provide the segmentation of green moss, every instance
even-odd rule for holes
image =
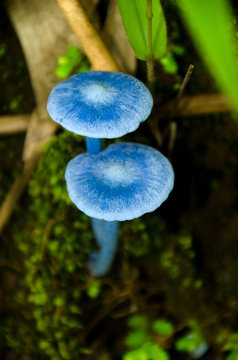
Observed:
[[[26,349],[30,346],[38,355],[43,354],[49,359],[73,359],[80,348],[78,342],[69,342],[68,338],[76,338],[83,327],[82,311],[80,301],[81,290],[77,292],[77,287],[84,283],[87,276],[86,261],[93,244],[93,238],[89,218],[84,216],[73,206],[67,194],[64,177],[65,168],[69,160],[77,154],[84,151],[84,140],[80,137],[67,132],[63,132],[51,140],[45,149],[28,187],[28,199],[29,209],[27,213],[21,214],[21,220],[15,223],[13,231],[14,238],[19,250],[24,253],[25,273],[15,299],[16,305],[22,307],[22,317],[18,319],[18,327],[24,330],[23,333],[16,332],[15,325],[13,321],[8,325],[9,339],[14,339],[15,349],[18,343]],[[22,220],[26,226],[22,229]],[[27,306],[22,306],[27,300]]]

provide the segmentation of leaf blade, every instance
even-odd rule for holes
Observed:
[[[146,60],[148,57],[148,20],[146,16],[147,8],[147,1],[145,0],[127,1],[129,0],[118,0],[118,4],[124,27],[128,38],[134,50],[137,57],[142,60]],[[152,56],[155,58],[159,58],[165,53],[167,42],[167,29],[162,7],[161,8],[160,0],[152,0],[152,14],[153,12],[152,21]]]
[[[238,110],[238,79],[237,64],[238,60],[235,54],[235,39],[234,32],[231,25],[232,19],[232,14],[231,9],[227,0],[178,0],[177,3],[180,9],[182,17],[192,36],[199,52],[222,91],[228,94],[236,110]]]

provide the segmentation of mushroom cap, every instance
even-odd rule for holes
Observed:
[[[123,142],[110,145],[104,150],[97,154],[82,154],[77,156],[68,163],[65,175],[68,193],[71,200],[79,209],[89,216],[110,221],[118,220],[119,221],[129,220],[140,216],[145,213],[154,211],[157,208],[166,200],[174,185],[174,173],[171,165],[167,158],[158,151],[148,146],[135,143],[128,143]]]
[[[140,81],[134,77],[124,73],[103,71],[90,71],[74,75],[54,87],[49,96],[47,105],[47,109],[52,119],[68,130],[80,135],[96,138],[114,138],[122,136],[137,129],[140,123],[146,120],[150,114],[153,104],[153,99],[147,87]]]

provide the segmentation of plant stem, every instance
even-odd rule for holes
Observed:
[[[154,64],[152,50],[152,19],[153,15],[152,8],[152,0],[147,0],[147,8],[146,15],[148,22],[148,55],[146,63],[147,65],[147,75],[148,81],[149,83],[153,83],[155,80],[154,68]]]
[[[152,19],[153,15],[152,10],[152,0],[147,0],[147,10],[146,15],[148,22],[148,59],[151,60],[152,58]]]
[[[87,152],[91,154],[96,154],[100,152],[102,144],[101,146],[101,139],[95,138],[86,137],[86,144]]]
[[[106,274],[110,267],[112,263],[117,247],[118,234],[119,222],[117,221],[108,221],[92,218],[92,224],[95,236],[97,241],[100,246],[100,251],[98,252],[91,253],[88,265],[90,272],[93,276],[102,276]]]
[[[110,267],[114,257],[117,247],[119,221],[108,221],[95,218],[91,218],[92,227],[95,238],[97,243],[100,247],[99,252],[94,252],[90,254],[88,265],[91,275],[96,276],[102,276],[106,274]],[[86,142],[87,152],[91,154],[96,154],[100,152],[101,148],[101,139],[92,138],[86,137]]]

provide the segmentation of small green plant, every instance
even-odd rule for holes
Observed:
[[[0,43],[0,59],[4,57],[7,53],[7,47],[6,43]]]
[[[96,299],[100,294],[101,288],[101,284],[100,280],[96,279],[92,279],[92,280],[89,284],[87,291],[88,295],[91,299]]]
[[[87,254],[91,249],[93,241],[89,222],[84,214],[75,213],[67,194],[64,177],[65,164],[69,158],[79,151],[83,151],[83,139],[66,131],[51,140],[47,145],[29,184],[29,193],[28,198],[31,205],[25,219],[26,225],[22,231],[21,222],[16,223],[14,229],[14,239],[19,251],[24,255],[24,268],[25,274],[22,278],[14,300],[15,304],[23,309],[20,318],[17,314],[17,323],[13,317],[7,327],[7,341],[8,345],[15,348],[16,353],[22,354],[26,351],[33,351],[32,356],[37,358],[42,357],[53,360],[74,359],[81,353],[85,354],[91,351],[78,343],[78,335],[84,327],[82,316],[83,311],[81,301],[82,292],[90,300],[99,296],[100,288],[100,283],[93,283],[87,282],[87,273],[84,269]],[[20,330],[16,331],[16,325]]]
[[[170,355],[167,349],[176,349],[178,353],[183,352],[189,353],[192,357],[197,359],[203,356],[208,349],[208,345],[201,334],[199,326],[196,321],[190,321],[188,325],[187,324],[188,330],[184,336],[181,336],[175,340],[178,334],[173,324],[169,320],[160,318],[153,320],[143,315],[134,315],[129,318],[127,323],[129,328],[129,332],[125,339],[125,343],[130,350],[123,356],[123,360],[134,360],[138,359],[145,360],[170,360]]]
[[[175,344],[176,350],[180,352],[185,352],[192,353],[194,358],[199,358],[207,351],[208,347],[208,346],[203,337],[200,330],[198,325],[197,322],[193,321],[189,324],[189,329],[186,335],[183,336],[178,339]]]
[[[227,352],[228,351],[230,352],[225,359],[226,360],[234,360],[238,359],[238,333],[231,333],[231,334],[226,331],[224,331],[220,333],[217,338],[217,343],[221,345],[223,351]]]
[[[128,320],[128,326],[130,330],[125,340],[125,343],[130,350],[123,356],[123,360],[168,360],[170,359],[169,355],[166,350],[162,346],[163,340],[173,335],[174,331],[173,324],[167,320],[161,319],[157,319],[154,321],[149,320],[146,316],[140,315],[133,315]]]
[[[60,78],[64,79],[66,78],[74,72],[80,73],[81,72],[87,71],[90,69],[90,65],[85,57],[75,45],[70,45],[65,55],[62,55],[58,57],[58,65],[55,71],[55,75]]]

